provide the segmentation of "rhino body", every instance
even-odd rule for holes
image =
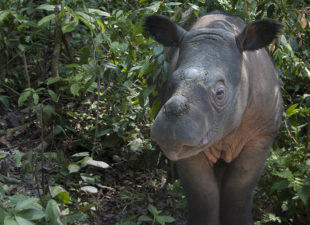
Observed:
[[[166,17],[155,15],[150,16],[145,19],[145,27],[155,40],[167,47],[171,47],[170,56],[170,71],[164,94],[165,102],[156,117],[151,132],[151,137],[160,147],[166,156],[171,160],[176,161],[178,172],[187,197],[189,216],[188,225],[246,225],[253,224],[251,213],[252,194],[261,174],[271,146],[279,128],[282,110],[282,100],[277,73],[270,56],[265,48],[276,36],[282,30],[282,25],[274,20],[266,19],[247,24],[241,18],[222,12],[215,11],[202,17],[187,31]]]

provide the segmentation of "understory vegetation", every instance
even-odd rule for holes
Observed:
[[[48,224],[110,224],[124,225],[147,224],[185,224],[186,202],[183,191],[172,166],[150,139],[150,126],[160,106],[158,90],[167,79],[168,64],[164,59],[164,49],[150,38],[143,30],[143,18],[148,15],[157,14],[165,15],[186,27],[199,17],[213,10],[222,10],[238,15],[248,22],[267,17],[280,21],[285,27],[282,35],[268,47],[279,74],[284,102],[283,118],[279,134],[273,146],[262,177],[255,191],[253,214],[257,224],[280,224],[289,225],[310,224],[310,46],[310,7],[306,0],[192,0],[176,1],[122,0],[11,0],[0,2],[0,224],[9,225]],[[260,107],[272,107],[267,104]]]

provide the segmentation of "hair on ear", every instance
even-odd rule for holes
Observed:
[[[281,33],[284,27],[282,24],[277,21],[270,19],[265,19],[257,21],[256,21],[247,25],[246,26],[242,32],[236,37],[236,41],[238,46],[241,51],[251,51],[259,49],[264,47],[270,44],[277,36],[277,35]]]
[[[152,15],[145,18],[143,26],[146,31],[151,34],[156,41],[162,44],[167,47],[178,47],[183,37],[183,36],[186,32],[184,29],[175,23],[167,17],[158,15]]]

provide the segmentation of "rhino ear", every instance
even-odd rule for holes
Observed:
[[[168,18],[163,16],[157,15],[153,15],[145,18],[144,25],[144,29],[150,33],[153,36],[156,41],[163,45],[167,47],[178,47],[182,40],[186,32],[183,28],[172,21]]]
[[[247,25],[246,26],[242,32],[236,37],[236,41],[239,49],[241,50],[239,51],[251,51],[259,49],[264,47],[268,45],[275,39],[278,34],[282,32],[283,28],[282,24],[274,20],[270,19],[264,19],[262,20],[256,21]]]

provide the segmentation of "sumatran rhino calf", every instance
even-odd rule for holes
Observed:
[[[282,100],[276,70],[268,53],[265,49],[282,29],[282,25],[274,20],[266,19],[247,24],[238,17],[217,11],[208,14],[200,19],[187,31],[166,17],[155,15],[150,16],[145,19],[145,29],[160,43],[167,47],[174,47],[170,57],[170,71],[165,95],[167,100],[159,112],[154,122],[151,132],[151,137],[160,147],[169,159],[176,161],[179,174],[187,197],[189,212],[188,225],[244,225],[253,224],[251,213],[252,194],[261,174],[272,143],[280,124],[282,107]]]

